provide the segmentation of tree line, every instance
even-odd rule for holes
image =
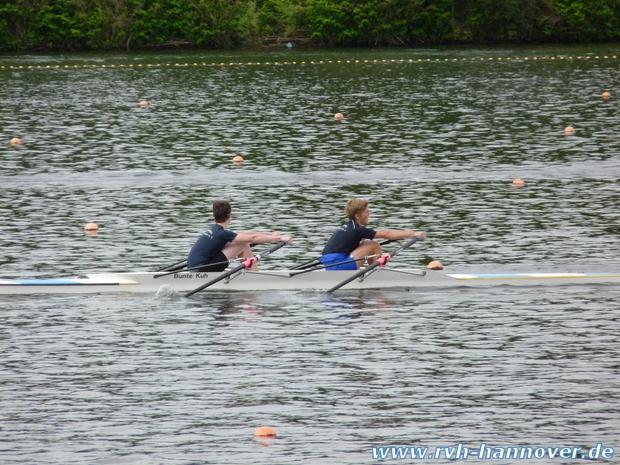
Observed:
[[[0,0],[0,51],[57,50],[62,51],[109,50],[132,50],[146,48],[190,47],[203,48],[234,48],[280,46],[285,43],[313,46],[368,46],[509,43],[582,42],[617,41],[620,37],[620,0]]]

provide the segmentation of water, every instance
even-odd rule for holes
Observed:
[[[333,228],[341,223],[345,199],[357,195],[371,200],[371,227],[425,229],[428,239],[397,258],[414,266],[440,259],[449,271],[620,271],[618,214],[620,159],[617,45],[569,47],[312,50],[0,56],[1,134],[6,144],[0,149],[2,277],[48,277],[160,267],[183,259],[198,234],[210,223],[210,201],[228,197],[234,206],[232,229],[278,230],[295,237],[295,242],[264,260],[263,269],[291,266],[317,256]],[[0,462],[8,464],[167,464],[224,463],[340,464],[383,463],[372,457],[372,446],[469,446],[527,446],[616,447],[620,430],[618,301],[620,289],[612,286],[570,286],[561,288],[450,290],[442,292],[342,291],[333,296],[304,292],[199,294],[190,299],[153,295],[5,297],[0,300],[1,393]],[[272,425],[279,437],[260,441],[251,435],[258,426]],[[101,226],[98,235],[84,235],[83,225],[94,220]],[[247,159],[240,167],[230,163],[235,154]],[[555,458],[535,463],[582,463]],[[515,177],[526,180],[522,189],[511,184]],[[23,139],[19,147],[8,145],[12,136]],[[567,125],[575,126],[575,136],[563,134]]]

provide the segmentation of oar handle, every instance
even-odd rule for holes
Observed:
[[[246,268],[250,268],[252,265],[258,261],[256,258],[257,257],[252,257],[242,262],[243,267]]]

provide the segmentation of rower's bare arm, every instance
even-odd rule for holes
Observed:
[[[284,241],[288,243],[288,244],[292,243],[293,239],[291,236],[284,236],[278,232],[267,232],[247,231],[239,232],[236,237],[232,242],[234,243],[238,242],[253,243],[260,244],[264,243],[280,241]]]
[[[399,240],[408,238],[419,237],[421,241],[425,239],[425,234],[423,231],[403,230],[377,230],[376,232],[375,239]]]

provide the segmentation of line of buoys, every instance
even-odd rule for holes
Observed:
[[[465,58],[432,58],[405,59],[361,60],[357,59],[347,60],[291,61],[293,62],[253,62],[239,63],[231,62],[209,63],[205,62],[199,63],[170,63],[114,65],[83,65],[0,65],[0,69],[14,70],[31,69],[61,69],[130,68],[185,67],[212,66],[216,67],[229,66],[255,66],[264,65],[268,66],[334,64],[365,64],[406,63],[457,62],[477,61],[490,62],[496,61],[501,62],[556,61],[588,60],[611,59],[618,59],[617,55],[607,56],[596,56],[521,57],[493,57],[485,58],[481,57]]]

